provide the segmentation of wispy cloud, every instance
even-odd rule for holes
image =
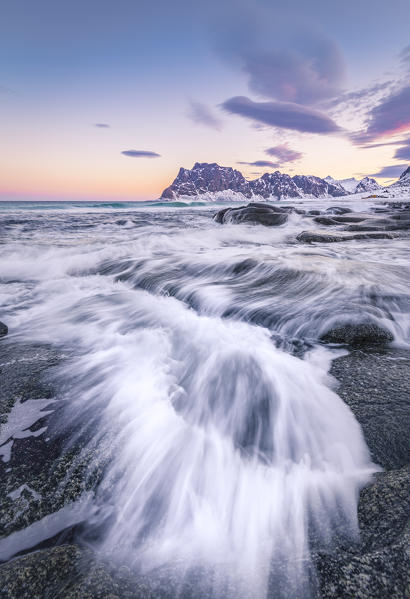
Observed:
[[[129,157],[138,158],[156,158],[161,156],[161,155],[155,152],[142,150],[126,150],[121,152],[121,155],[122,154]]]
[[[221,106],[224,111],[228,113],[238,115],[260,124],[302,132],[328,134],[333,133],[339,133],[343,131],[333,120],[321,112],[298,104],[286,102],[254,102],[250,98],[243,96],[238,96],[226,100]]]
[[[212,111],[203,103],[191,100],[189,106],[188,117],[194,122],[208,127],[217,130],[222,130],[222,121],[218,117],[214,115]]]
[[[303,157],[303,153],[290,149],[286,144],[282,144],[273,147],[267,148],[265,151],[266,154],[277,158],[279,162],[279,164],[293,162],[298,160]]]
[[[386,135],[393,135],[410,130],[410,86],[405,87],[392,93],[383,99],[369,111],[365,130],[352,135],[352,139],[355,143],[362,144],[376,140]]]
[[[237,164],[252,166],[258,167],[277,168],[280,166],[279,163],[275,163],[270,161],[262,160],[258,160],[256,161],[250,162],[242,161],[238,161]]]
[[[110,128],[110,125],[106,123],[94,123],[93,126],[97,128]]]

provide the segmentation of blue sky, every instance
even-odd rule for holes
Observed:
[[[278,167],[283,172],[342,177],[374,174],[384,183],[410,161],[410,5],[409,0],[344,2],[300,1],[273,2],[261,1],[157,2],[73,0],[69,2],[15,0],[1,7],[0,63],[0,193],[5,197],[148,199],[157,197],[182,166],[191,167],[195,161],[208,161],[238,168],[249,178]]]

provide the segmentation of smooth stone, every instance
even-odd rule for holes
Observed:
[[[0,322],[0,337],[2,337],[8,334],[8,329],[7,325],[6,325],[2,322]]]
[[[234,224],[244,223],[261,224],[265,226],[278,226],[284,224],[288,218],[288,212],[293,211],[292,207],[283,208],[259,203],[251,203],[246,206],[232,207],[224,209],[218,212],[214,217],[215,221],[221,224],[236,223]]]
[[[399,236],[395,232],[377,231],[351,233],[344,231],[335,231],[334,233],[322,231],[303,231],[298,235],[296,239],[301,242],[307,243],[316,242],[339,242],[355,240],[376,239],[393,239]]]
[[[332,328],[320,337],[321,340],[328,343],[342,343],[354,346],[383,345],[393,341],[394,337],[390,331],[383,328],[374,323],[349,324],[349,323]]]

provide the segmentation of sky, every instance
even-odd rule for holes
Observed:
[[[274,171],[339,178],[373,176],[382,184],[395,180],[410,162],[410,0],[346,0],[342,3],[329,0],[209,0],[205,2],[171,0],[0,0],[0,199],[153,200],[173,181],[180,167],[191,168],[195,162],[213,162],[238,169],[249,179]]]

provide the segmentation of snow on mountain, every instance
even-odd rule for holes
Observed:
[[[355,189],[354,193],[364,192],[377,191],[381,190],[382,188],[376,181],[375,179],[368,177],[364,177],[358,184]]]
[[[347,195],[345,189],[337,183],[314,176],[297,175],[293,177],[293,179],[297,186],[302,192],[304,197],[324,197],[328,196],[337,197]]]
[[[286,198],[299,198],[303,197],[303,194],[293,179],[289,175],[280,173],[279,171],[272,173],[266,173],[259,178],[249,182],[254,195],[259,196],[265,199],[272,197],[275,197],[279,199]]]
[[[349,193],[355,193],[356,188],[359,183],[359,181],[353,177],[340,180],[335,179],[331,176],[327,176],[324,180],[335,185],[340,185],[345,190]]]
[[[400,176],[398,180],[389,186],[384,188],[383,189],[383,195],[386,195],[391,198],[400,197],[405,197],[410,196],[410,165]]]
[[[246,198],[275,199],[314,197],[337,197],[347,195],[346,190],[336,182],[326,181],[318,177],[299,175],[291,177],[287,174],[277,171],[273,173],[267,173],[256,179],[247,181],[240,172],[230,167],[222,167],[215,163],[196,163],[192,169],[181,168],[173,183],[162,192],[161,199],[172,200],[186,196],[190,197],[200,195],[207,200],[220,200],[222,191],[225,195],[230,191],[236,194],[240,200],[244,195]]]

